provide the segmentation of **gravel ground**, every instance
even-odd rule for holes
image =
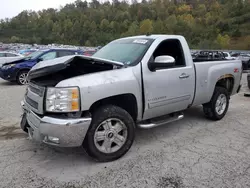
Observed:
[[[34,143],[27,139],[25,134],[18,129],[21,114],[20,101],[22,99],[25,87],[23,86],[17,86],[0,80],[0,166],[0,187],[23,187],[28,188],[44,187],[49,188],[53,187],[64,188],[87,187],[92,188],[96,187],[109,188],[113,187],[146,188],[174,188],[195,187],[199,188],[208,187],[214,187],[218,188],[223,187],[235,188],[242,187],[250,187],[250,128],[249,124],[250,118],[250,98],[244,97],[243,92],[248,90],[246,86],[246,74],[243,74],[243,88],[240,94],[233,96],[230,105],[229,110],[225,118],[217,122],[206,120],[203,116],[202,107],[194,107],[185,112],[185,118],[181,121],[169,124],[149,130],[137,130],[135,142],[129,152],[123,157],[116,161],[108,163],[97,163],[88,158],[80,148],[60,149]]]

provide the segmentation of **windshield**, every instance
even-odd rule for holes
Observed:
[[[137,64],[140,61],[144,54],[152,43],[153,39],[134,38],[132,39],[123,39],[112,42],[108,44],[95,53],[93,56],[94,57],[110,60],[115,61],[121,62],[127,65]]]
[[[45,52],[43,51],[37,51],[33,52],[27,56],[26,57],[25,59],[31,60],[29,59],[35,59],[39,56]]]

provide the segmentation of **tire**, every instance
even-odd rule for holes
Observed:
[[[90,157],[91,157],[97,161],[103,162],[107,162],[115,160],[121,157],[129,150],[133,143],[135,135],[135,123],[131,116],[128,112],[121,108],[117,106],[111,105],[106,105],[108,106],[103,106],[96,110],[93,114],[92,118],[92,122],[86,136],[84,141],[83,146]],[[117,138],[119,138],[120,146],[116,143]],[[99,139],[96,139],[98,134],[100,135]],[[123,138],[120,140],[121,133]],[[111,146],[109,147],[104,147],[104,145]],[[123,128],[120,132],[119,130],[123,127]]]
[[[23,114],[20,125],[21,129],[25,132],[28,133],[28,131],[27,127],[29,127],[29,125],[26,118],[26,114]]]
[[[220,87],[215,87],[215,89],[212,98],[209,103],[203,104],[203,111],[205,115],[207,118],[215,121],[220,120],[224,117],[227,112],[229,105],[229,98],[230,100],[229,94],[226,88]],[[221,110],[218,111],[218,110],[216,110],[217,105],[216,104],[218,99],[221,99],[222,95],[224,100],[223,104],[225,104],[225,106],[221,105],[219,105],[218,109],[221,107]]]
[[[20,85],[26,85],[28,82],[25,80],[22,79],[26,78],[25,79],[27,78],[27,75],[29,71],[27,70],[22,70],[24,71],[20,71],[17,76],[17,83]]]

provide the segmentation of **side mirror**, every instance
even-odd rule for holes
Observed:
[[[40,56],[37,60],[37,63],[41,61],[43,61],[43,60]]]
[[[157,56],[154,61],[155,62],[150,62],[149,64],[149,68],[152,72],[153,71],[157,69],[161,69],[173,67],[175,64],[175,59],[171,56],[165,55],[161,55],[163,56]]]

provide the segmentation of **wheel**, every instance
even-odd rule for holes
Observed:
[[[28,72],[30,71],[26,70],[22,70],[24,71],[20,71],[18,74],[17,79],[17,83],[20,85],[26,85],[28,83],[27,78]]]
[[[25,132],[28,133],[28,131],[27,127],[29,126],[26,118],[26,114],[24,113],[22,116],[22,117],[20,125],[21,129]]]
[[[247,65],[246,64],[242,62],[242,69],[245,70],[247,69]]]
[[[95,159],[96,161],[105,162],[112,161],[117,159],[123,156],[130,148],[134,140],[135,132],[135,125],[134,121],[128,112],[121,108],[117,106],[111,105],[101,107],[93,113],[91,126],[90,127],[85,138],[83,145],[88,155]]]
[[[228,109],[229,105],[229,95],[228,90],[222,87],[216,87],[213,94],[212,98],[209,103],[203,104],[203,109],[205,116],[209,119],[214,120],[218,120],[222,119],[225,115]]]

